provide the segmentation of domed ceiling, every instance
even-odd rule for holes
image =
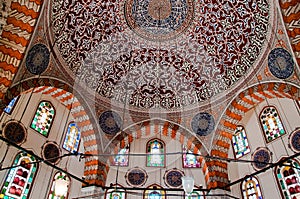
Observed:
[[[248,1],[236,0],[131,0],[124,1],[108,0],[95,1],[75,0],[52,0],[52,7],[49,19],[53,22],[52,35],[58,49],[56,53],[65,69],[73,80],[82,82],[92,91],[97,93],[105,100],[111,100],[117,103],[125,103],[136,109],[142,110],[163,109],[170,111],[185,108],[189,109],[216,100],[223,100],[222,91],[232,91],[240,87],[256,70],[259,65],[256,60],[265,52],[269,29],[268,24],[271,20],[271,6],[267,0]]]

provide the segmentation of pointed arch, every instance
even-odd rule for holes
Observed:
[[[143,198],[146,199],[164,199],[168,198],[166,196],[166,192],[160,185],[156,184],[151,184],[153,185],[148,186],[146,190],[144,191]]]
[[[75,122],[70,122],[72,123],[69,123],[67,131],[64,139],[63,146],[64,149],[72,153],[76,153],[78,150],[81,137],[81,133],[80,130]]]
[[[254,198],[259,199],[263,199],[261,188],[261,187],[257,178],[253,176],[246,178],[243,182],[242,180],[241,186],[241,190],[243,199],[250,199]]]
[[[238,125],[236,128],[234,135],[232,137],[232,144],[235,158],[237,159],[242,157],[247,154],[250,153],[250,148],[249,143],[246,132],[245,128],[241,125]]]
[[[155,138],[150,140],[149,140],[146,145],[146,151],[147,155],[146,160],[146,166],[151,167],[165,167],[165,163],[166,159],[165,154],[166,148],[165,150],[166,145],[165,144],[161,139]]]
[[[70,178],[65,173],[58,171],[60,172],[55,173],[55,175],[53,177],[51,186],[50,191],[48,195],[48,199],[68,199],[69,190],[71,182]],[[57,180],[59,180],[60,179],[64,179],[67,183],[68,189],[63,196],[57,196],[55,193],[55,184]]]
[[[288,98],[294,100],[300,100],[300,92],[299,85],[289,83],[275,82],[261,82],[261,83],[253,85],[237,94],[227,107],[219,122],[218,127],[214,136],[213,141],[212,147],[210,153],[210,155],[224,158],[228,158],[228,153],[231,143],[232,137],[238,124],[245,114],[247,112],[255,106],[260,103],[267,99],[278,98]],[[215,165],[209,170],[208,175],[209,177],[207,181],[208,185],[208,188],[216,188],[218,187],[223,188],[229,183],[227,169],[227,162],[219,160],[210,160],[208,164],[211,165]]]

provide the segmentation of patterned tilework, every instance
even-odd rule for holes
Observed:
[[[242,92],[234,99],[228,107],[225,113],[221,119],[216,132],[213,145],[211,151],[211,156],[224,157],[224,158],[228,157],[228,151],[231,145],[232,136],[235,130],[238,123],[242,118],[246,112],[252,108],[257,104],[267,99],[276,98],[290,98],[299,100],[300,94],[300,89],[292,85],[283,83],[265,83],[258,85],[254,86]],[[210,161],[206,161],[206,163],[209,167],[212,166],[208,173],[209,178],[207,181],[208,188],[212,188],[221,187],[225,186],[228,182],[227,163],[219,160],[212,160]]]
[[[17,71],[23,57],[26,49],[28,45],[40,12],[40,8],[43,2],[42,0],[12,0],[10,5],[9,14],[6,19],[6,24],[3,29],[2,33],[0,37],[0,98],[3,98],[5,93],[10,85]]]
[[[287,33],[290,39],[292,48],[294,52],[298,65],[300,65],[300,22],[299,24],[300,18],[300,10],[299,8],[300,4],[299,0],[280,0],[280,5],[283,18],[286,27]]]

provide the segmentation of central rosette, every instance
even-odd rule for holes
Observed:
[[[175,37],[179,34],[183,32],[190,24],[192,20],[194,11],[193,4],[193,0],[146,0],[140,1],[132,0],[128,0],[125,5],[125,14],[127,22],[131,29],[139,35],[147,39],[154,40],[164,40],[171,39]]]

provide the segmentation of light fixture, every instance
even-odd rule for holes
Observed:
[[[186,195],[190,195],[192,193],[194,186],[194,181],[193,177],[188,176],[184,176],[180,179],[182,179],[182,183],[184,191],[188,194]]]
[[[54,186],[55,195],[59,197],[64,196],[65,196],[68,190],[68,187],[69,183],[66,179],[62,178],[57,179],[55,181],[55,186],[54,184],[55,188]]]

